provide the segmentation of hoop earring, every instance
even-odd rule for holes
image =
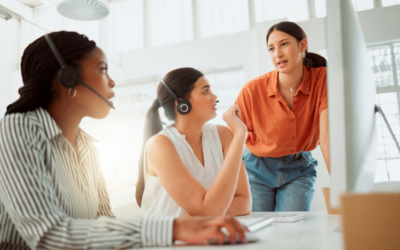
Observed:
[[[76,92],[77,92],[75,87],[73,95],[72,97],[71,94],[70,95],[72,88],[69,88],[68,93],[68,97],[72,99],[76,96]]]

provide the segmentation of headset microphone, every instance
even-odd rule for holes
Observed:
[[[177,102],[178,103],[176,108],[177,108],[178,113],[184,115],[188,114],[191,110],[191,103],[187,100],[180,100],[169,86],[162,80],[161,81],[164,85],[168,91]]]
[[[46,33],[45,38],[61,67],[61,68],[58,73],[58,80],[61,84],[67,88],[74,88],[79,84],[81,84],[87,88],[98,96],[108,104],[111,108],[115,109],[115,108],[111,102],[106,99],[96,91],[88,85],[81,80],[80,72],[77,68],[67,65],[63,58],[61,54],[53,42],[51,38],[48,34],[47,35]]]

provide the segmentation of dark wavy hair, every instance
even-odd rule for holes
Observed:
[[[145,186],[144,181],[144,155],[145,145],[148,139],[160,132],[163,128],[159,113],[159,107],[163,107],[167,119],[174,121],[176,120],[176,109],[175,100],[164,86],[162,82],[160,82],[157,89],[157,97],[154,101],[152,106],[149,109],[146,115],[144,127],[142,151],[139,159],[138,170],[138,180],[136,186],[136,201],[140,207]],[[174,92],[179,98],[188,100],[192,91],[193,90],[198,79],[204,76],[203,73],[193,68],[185,67],[187,68],[179,68],[169,72],[163,79],[163,80]]]
[[[60,68],[60,66],[44,37],[44,35],[28,45],[23,54],[21,61],[21,70],[23,85],[19,90],[20,98],[13,103],[7,106],[7,110],[5,115],[30,111],[40,107],[46,108],[57,94],[56,89],[52,82],[56,74]],[[83,59],[96,47],[96,43],[90,40],[85,36],[74,32],[60,31],[49,34],[67,64],[79,68],[79,62]]]
[[[297,24],[293,22],[284,21],[276,24],[271,27],[268,31],[266,37],[267,45],[268,43],[268,39],[271,33],[276,30],[281,31],[290,35],[294,37],[297,41],[298,42],[302,41],[303,39],[307,39],[307,36],[303,29]],[[308,52],[308,49],[305,50],[306,54],[305,58],[303,58],[303,64],[308,67],[326,67],[327,63],[326,59],[323,57],[315,53]]]

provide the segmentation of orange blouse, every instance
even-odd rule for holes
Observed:
[[[292,111],[291,111],[281,94],[278,87],[278,71],[275,70],[250,81],[243,87],[235,103],[241,108],[242,114],[241,120],[244,122],[248,129],[246,142],[246,146],[254,155],[262,157],[279,157],[298,153],[302,151],[310,151],[316,148],[319,142],[320,131],[319,124],[319,117],[321,112],[328,107],[327,96],[327,70],[325,67],[315,68],[309,68],[304,66],[303,79],[299,88],[293,99]]]

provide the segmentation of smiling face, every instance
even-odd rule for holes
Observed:
[[[109,77],[107,59],[102,50],[98,47],[96,47],[80,63],[79,69],[81,74],[81,80],[96,91],[103,97],[108,100],[114,97],[114,93],[112,89],[115,85],[114,81]],[[110,108],[105,101],[83,85],[79,84],[76,88],[76,97],[73,99],[75,104],[77,105],[83,116],[88,116],[94,118],[104,118],[110,112]]]
[[[203,77],[200,77],[196,82],[194,88],[191,93],[189,100],[192,106],[192,110],[187,116],[196,121],[203,121],[205,122],[214,118],[217,116],[216,110],[217,110],[215,101],[218,97],[211,92],[211,86],[207,80]]]
[[[307,46],[307,41],[308,40],[304,39],[299,42],[292,36],[288,34],[278,30],[274,30],[270,35],[268,39],[268,48],[272,62],[273,62],[276,69],[281,73],[289,73],[303,65],[302,60],[302,53],[306,50]]]

